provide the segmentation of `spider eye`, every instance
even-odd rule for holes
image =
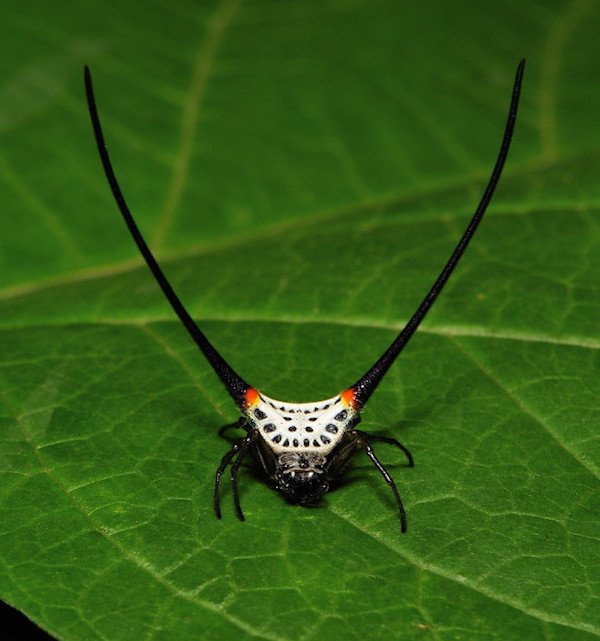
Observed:
[[[303,469],[299,470],[297,469],[285,470],[281,473],[285,481],[302,484],[303,483],[310,483],[314,479],[315,475],[315,471],[311,470],[307,471]]]
[[[304,456],[300,456],[298,460],[298,465],[301,469],[305,469],[310,467],[310,463],[306,457]]]
[[[292,470],[284,470],[282,475],[297,482],[304,483],[309,482],[315,474],[315,472],[311,470],[310,471],[294,469]]]

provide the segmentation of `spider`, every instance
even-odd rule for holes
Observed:
[[[329,490],[330,484],[344,473],[355,453],[364,451],[394,494],[399,514],[402,533],[407,529],[406,513],[395,482],[377,456],[371,444],[379,442],[398,447],[404,454],[411,468],[415,464],[407,448],[394,438],[371,434],[357,429],[365,405],[391,366],[407,344],[442,290],[463,254],[490,202],[501,175],[508,153],[516,120],[525,60],[521,60],[517,68],[505,130],[494,168],[479,204],[457,245],[433,285],[401,332],[371,368],[352,385],[337,395],[322,401],[306,403],[289,403],[270,398],[246,382],[220,354],[191,317],[174,291],[144,239],[127,205],[116,177],[107,151],[98,113],[89,68],[84,68],[84,80],[88,106],[96,143],[106,177],[117,205],[136,244],[163,293],[186,329],[228,391],[241,413],[238,422],[221,429],[239,426],[246,434],[235,440],[230,450],[224,455],[216,472],[213,501],[217,518],[221,518],[220,486],[223,473],[230,465],[235,509],[240,520],[244,520],[238,488],[238,473],[242,462],[248,453],[252,455],[269,484],[292,501],[302,505],[315,504]]]

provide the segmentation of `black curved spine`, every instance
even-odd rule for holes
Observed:
[[[359,407],[364,406],[388,370],[407,344],[423,320],[443,288],[458,263],[476,230],[490,202],[501,175],[509,150],[517,116],[521,87],[525,65],[524,58],[519,64],[516,72],[508,116],[502,141],[496,162],[485,190],[479,204],[466,229],[446,264],[435,282],[411,318],[390,346],[377,361],[352,387],[355,401]]]
[[[168,301],[184,326],[225,386],[230,395],[239,407],[244,407],[245,393],[250,387],[233,369],[210,342],[191,317],[183,305],[158,264],[141,233],[128,207],[114,172],[105,143],[94,95],[91,75],[88,66],[84,67],[84,80],[88,107],[96,142],[104,171],[114,198],[130,232],[139,250]]]

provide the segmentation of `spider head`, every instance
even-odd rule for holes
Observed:
[[[325,473],[325,457],[309,452],[286,452],[278,457],[275,479],[276,489],[283,493],[288,499],[301,504],[308,504],[316,502],[328,491],[329,487]]]

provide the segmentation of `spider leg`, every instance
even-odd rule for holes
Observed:
[[[238,420],[232,423],[224,425],[219,429],[218,434],[219,436],[224,438],[225,434],[230,430],[240,428],[244,429],[244,424],[245,426],[246,421],[245,417],[240,417]]]
[[[253,452],[252,452],[256,460],[259,464],[264,475],[266,479],[272,478],[272,474],[266,460],[264,455],[260,447],[254,447]],[[256,439],[256,430],[252,431],[254,432],[250,432],[249,439]]]
[[[239,447],[239,453],[237,458],[233,464],[231,470],[231,477],[233,489],[234,501],[235,507],[238,517],[242,521],[246,521],[241,507],[238,485],[238,473],[241,463],[247,452],[250,444],[250,438],[244,438]]]
[[[405,455],[408,461],[409,467],[414,467],[414,461],[412,456],[408,449],[399,442],[399,441],[394,438],[378,435],[374,435],[370,434],[360,431],[356,430],[358,434],[366,440],[373,441],[383,442],[394,446],[400,449]]]
[[[402,533],[405,533],[407,529],[406,513],[398,490],[394,481],[385,468],[380,462],[367,439],[360,434],[359,444],[364,450],[367,455],[381,474],[388,485],[393,491],[397,504],[400,515],[401,523],[401,529]]]
[[[364,433],[352,429],[347,435],[340,445],[336,450],[335,455],[331,457],[325,470],[329,479],[335,479],[343,475],[348,467],[353,455],[361,445],[361,438]]]
[[[230,463],[235,455],[240,450],[240,445],[239,441],[236,441],[231,448],[223,457],[215,475],[215,481],[213,501],[216,517],[221,520],[220,497],[220,486],[222,474]]]

